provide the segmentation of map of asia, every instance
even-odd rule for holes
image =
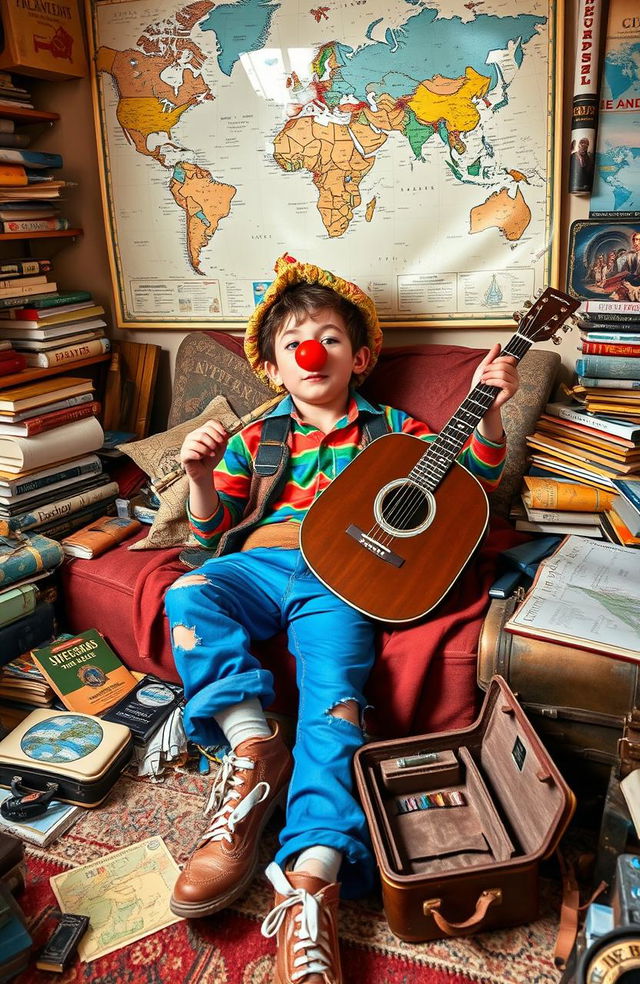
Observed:
[[[180,324],[236,325],[245,321],[273,277],[273,261],[285,252],[357,281],[374,299],[385,321],[399,324],[466,323],[507,317],[549,279],[553,253],[555,8],[541,0],[453,0],[445,7],[431,0],[347,0],[310,7],[287,0],[237,0],[228,4],[203,0],[180,7],[165,0],[91,0],[91,21],[99,129],[120,323],[133,326]]]

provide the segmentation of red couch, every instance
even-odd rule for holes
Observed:
[[[369,682],[368,696],[373,708],[367,720],[368,731],[377,736],[393,736],[463,727],[473,721],[477,709],[476,662],[477,641],[489,600],[486,592],[495,577],[498,552],[522,540],[504,518],[511,495],[519,486],[524,464],[524,435],[529,432],[548,395],[560,361],[555,352],[531,352],[521,366],[521,389],[504,418],[510,449],[504,484],[496,495],[490,531],[480,551],[436,613],[423,623],[397,628],[382,625],[379,635],[379,657]],[[130,668],[177,681],[163,609],[164,594],[172,582],[186,570],[178,559],[180,548],[132,552],[124,544],[94,560],[72,559],[63,564],[62,577],[67,629],[75,632],[96,626]],[[364,389],[367,397],[401,407],[439,431],[465,397],[473,371],[485,351],[457,346],[422,345],[386,350]],[[189,362],[200,373],[186,382],[180,373],[185,361],[178,352],[174,393],[181,399],[182,418],[195,415],[219,392],[224,392],[238,414],[246,412],[245,406],[234,405],[233,386],[220,387],[221,372],[202,372],[203,351],[219,349],[220,343],[236,358],[241,354],[241,340],[218,333],[193,333],[180,346],[197,346],[199,360]],[[258,655],[275,674],[277,697],[273,710],[292,714],[296,705],[293,661],[279,637],[255,648]],[[185,398],[185,392],[193,394],[193,379],[197,379],[197,405]],[[179,423],[177,405],[172,406],[169,424]]]

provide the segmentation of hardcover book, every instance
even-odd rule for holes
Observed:
[[[71,638],[53,642],[50,646],[32,650],[31,654],[34,662],[68,709],[76,712],[99,715],[119,701],[136,686],[136,679],[124,665],[97,629],[90,629]]]
[[[48,403],[91,391],[94,387],[93,380],[84,378],[66,377],[59,376],[40,380],[31,384],[5,389],[0,392],[0,410],[7,412],[17,412],[34,407],[44,406]]]
[[[42,572],[53,570],[64,560],[64,554],[60,543],[38,533],[24,534],[17,536],[8,535],[6,522],[0,522],[0,586],[4,588]]]
[[[82,420],[73,421],[39,435],[27,437],[0,436],[0,466],[4,471],[16,473],[31,470],[42,469],[68,458],[70,451],[78,456],[94,452],[102,446],[104,436],[102,428],[96,417],[91,416]]]
[[[38,646],[52,637],[55,632],[55,613],[53,604],[42,602],[29,614],[0,628],[0,666],[12,661],[33,647]]]
[[[38,591],[34,584],[26,584],[20,587],[12,588],[0,592],[0,627],[7,625],[31,613],[35,609],[38,597]]]
[[[2,829],[16,836],[25,842],[42,847],[46,847],[69,829],[85,812],[85,808],[75,805],[62,803],[52,800],[44,816],[27,821],[21,822],[7,820],[0,813],[0,825]],[[0,789],[0,803],[11,796],[11,791],[7,789]]]
[[[88,559],[99,555],[121,542],[141,528],[141,523],[137,520],[121,517],[103,516],[63,540],[61,545],[66,555]]]
[[[134,689],[104,714],[104,719],[109,721],[127,726],[131,730],[136,744],[146,744],[151,736],[167,718],[183,697],[183,689],[177,684],[166,682],[153,675],[149,674],[136,684]]]

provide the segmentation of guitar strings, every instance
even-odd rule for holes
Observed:
[[[402,530],[402,526],[424,501],[424,491],[411,482],[412,474],[428,481],[435,477],[437,481],[434,491],[450,469],[454,459],[446,463],[445,471],[440,475],[434,473],[434,462],[437,468],[442,466],[442,461],[438,461],[439,450],[433,452],[433,448],[451,441],[453,436],[457,439],[459,434],[451,435],[447,433],[449,427],[456,419],[461,412],[471,413],[470,409],[465,412],[465,403],[469,400],[482,408],[481,415],[471,414],[479,421],[488,409],[499,391],[496,387],[482,384],[478,384],[467,396],[460,407],[420,458],[407,477],[409,480],[386,516],[388,524]],[[501,354],[514,356],[519,362],[531,346],[531,342],[515,334]],[[384,546],[388,546],[396,537],[382,528],[376,520],[367,534]],[[458,447],[462,447],[468,436]]]

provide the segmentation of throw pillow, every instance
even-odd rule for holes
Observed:
[[[157,479],[179,467],[179,450],[187,434],[211,419],[219,419],[228,431],[239,423],[239,419],[231,409],[225,397],[217,395],[198,416],[183,422],[162,433],[156,434],[139,441],[120,445],[119,449],[127,454],[152,480]],[[188,478],[183,473],[179,478],[157,493],[161,503],[154,521],[146,538],[137,541],[129,546],[129,550],[159,549],[174,546],[194,545],[195,540],[191,537],[186,512],[186,502],[188,494]]]

